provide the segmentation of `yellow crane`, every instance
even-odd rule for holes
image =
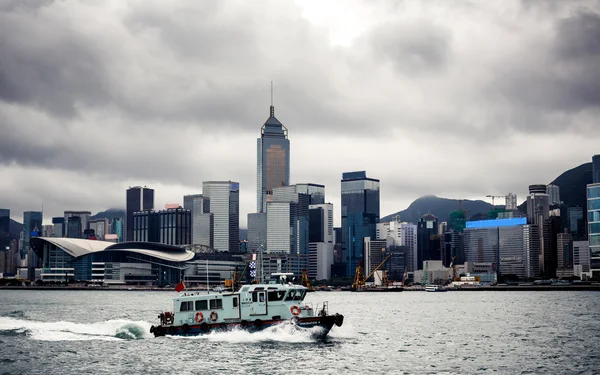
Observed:
[[[367,277],[362,277],[363,273],[362,268],[362,260],[356,270],[355,279],[353,285],[352,284],[353,289],[358,289],[365,286],[365,282],[390,258],[393,254],[389,254]],[[383,281],[387,284],[387,273],[384,271]]]
[[[311,291],[313,290],[311,284],[310,285],[310,280],[306,269],[303,269],[302,272],[301,284]]]
[[[460,279],[457,274],[456,270],[456,266],[455,262],[456,256],[454,256],[450,265],[451,269],[452,267],[453,276],[452,274],[453,280],[454,281],[459,281]]]

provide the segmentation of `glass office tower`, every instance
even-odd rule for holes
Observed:
[[[125,241],[133,241],[133,216],[134,212],[154,210],[154,190],[146,187],[137,186],[135,187],[130,187],[126,193],[126,202]]]
[[[288,137],[288,130],[274,115],[274,106],[271,104],[269,117],[261,129],[261,137],[257,139],[257,212],[262,213],[266,212],[266,205],[272,196],[273,188],[284,186],[288,186],[290,181],[290,143]]]
[[[365,171],[343,173],[341,183],[341,203],[342,225],[342,251],[345,255],[346,267],[346,276],[352,276],[359,263],[364,257],[364,237],[376,238],[376,224],[379,220],[380,216],[380,183],[378,179],[367,178]]]

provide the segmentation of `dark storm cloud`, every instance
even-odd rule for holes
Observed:
[[[451,54],[451,32],[422,19],[415,22],[400,21],[380,26],[373,30],[368,37],[368,41],[373,47],[375,55],[379,55],[390,59],[398,71],[405,74],[426,73],[443,68]]]

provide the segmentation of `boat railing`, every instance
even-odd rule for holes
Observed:
[[[323,301],[325,302],[319,303],[318,302],[317,307],[316,309],[317,315],[321,316],[325,316],[328,315],[328,301]]]

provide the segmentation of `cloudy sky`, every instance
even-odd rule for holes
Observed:
[[[428,194],[456,198],[485,199],[485,195],[514,192],[524,197],[529,183],[548,183],[565,170],[589,161],[600,148],[600,3],[596,1],[273,1],[168,1],[160,0],[70,1],[0,0],[0,207],[10,208],[13,219],[22,220],[22,211],[43,209],[46,223],[66,209],[100,210],[125,206],[125,189],[131,185],[146,185],[156,189],[156,206],[181,201],[184,194],[201,192],[202,180],[233,180],[241,183],[241,227],[256,205],[256,139],[269,112],[270,80],[275,82],[275,115],[288,127],[291,141],[291,181],[326,184],[327,200],[333,202],[339,217],[340,178],[343,171],[366,170],[368,175],[381,180],[382,216],[405,208],[417,197]]]

